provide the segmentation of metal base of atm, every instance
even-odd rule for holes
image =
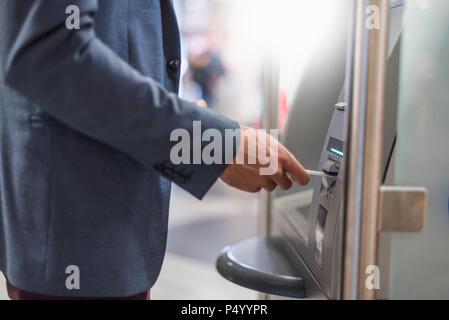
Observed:
[[[304,273],[294,261],[291,255],[291,250],[286,240],[278,237],[272,237],[270,238],[253,238],[224,248],[220,254],[217,260],[216,266],[219,273],[228,280],[244,287],[252,289],[269,294],[294,298],[305,298],[305,286]]]

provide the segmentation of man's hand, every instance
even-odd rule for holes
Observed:
[[[251,128],[241,126],[241,140],[238,152],[233,164],[229,165],[222,174],[221,178],[224,182],[233,187],[248,192],[259,192],[262,188],[269,192],[273,191],[278,185],[281,190],[291,189],[292,181],[302,185],[307,185],[310,179],[309,175],[303,167],[291,153],[281,144],[276,139],[269,135]],[[261,170],[269,168],[272,163],[277,164],[274,170],[267,175],[261,174]],[[261,158],[261,154],[266,157]]]

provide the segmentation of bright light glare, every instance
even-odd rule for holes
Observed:
[[[337,14],[340,1],[334,0],[241,0],[241,3],[251,3],[253,24],[257,27],[257,33],[259,48],[263,49],[265,53],[278,58],[280,62],[281,70],[280,86],[286,91],[289,96],[293,94],[309,58],[315,50],[319,42],[323,40],[323,35],[327,37],[332,36],[332,24],[339,22]]]
[[[261,33],[260,34],[262,42],[268,45],[268,49],[277,51],[279,54],[284,49],[311,47],[315,45],[323,33],[329,26],[332,15],[337,6],[338,1],[332,0],[316,1],[318,0],[248,0],[254,3],[253,8],[258,13]]]

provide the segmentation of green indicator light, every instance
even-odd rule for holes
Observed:
[[[344,153],[343,152],[338,150],[334,148],[331,148],[330,151],[342,157],[344,156]]]

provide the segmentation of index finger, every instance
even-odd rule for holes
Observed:
[[[285,159],[282,163],[283,168],[291,177],[297,184],[304,186],[308,184],[310,180],[310,176],[308,173],[295,157],[284,147],[282,147],[286,154],[287,155]]]

